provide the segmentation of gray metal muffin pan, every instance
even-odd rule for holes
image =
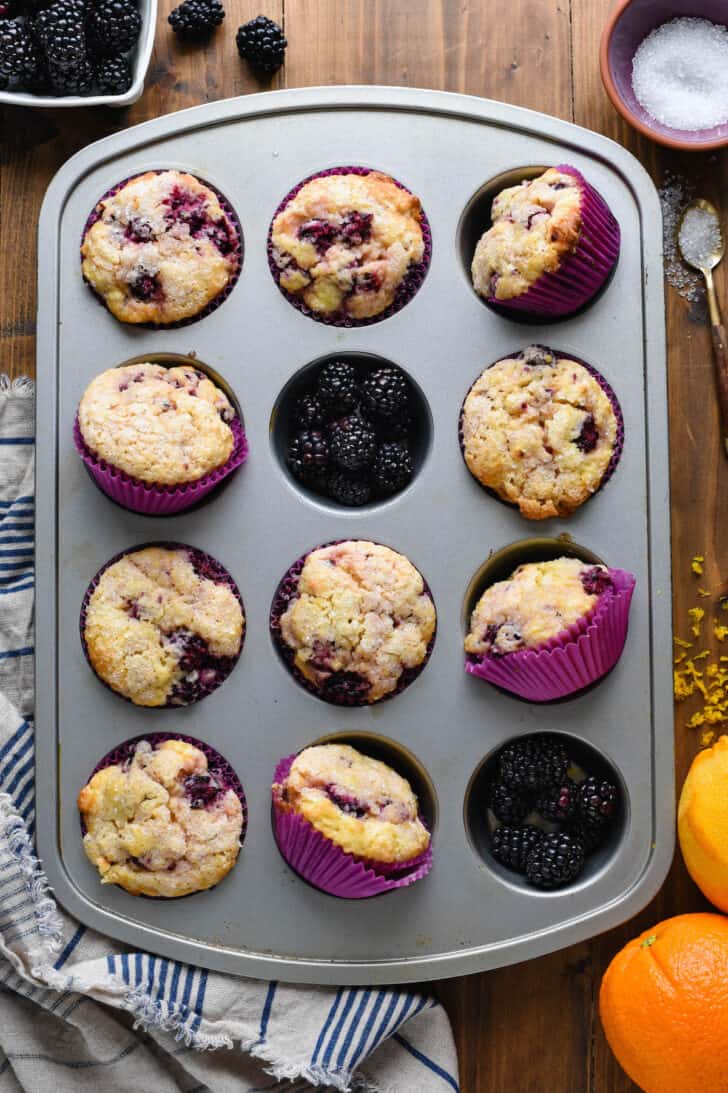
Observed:
[[[530,958],[603,931],[637,912],[657,892],[670,864],[674,842],[668,452],[659,204],[648,175],[628,152],[601,136],[543,115],[476,98],[419,90],[351,87],[277,92],[219,102],[161,118],[95,143],[72,158],[53,179],[41,213],[38,328],[37,767],[39,851],[60,903],[84,922],[131,945],[228,972],[312,983],[382,984],[464,974]],[[248,833],[236,867],[216,889],[174,902],[141,899],[101,883],[82,851],[75,796],[98,759],[117,743],[147,731],[180,731],[217,746],[240,773],[250,807]],[[586,694],[548,706],[528,705],[465,674],[462,647],[463,598],[488,553],[531,535],[564,535],[638,577],[627,644],[616,670]],[[413,887],[365,901],[341,901],[308,887],[280,859],[270,829],[270,781],[278,759],[329,733],[374,733],[404,746],[420,761],[435,791],[434,866],[430,876]],[[615,388],[625,414],[625,453],[610,483],[568,520],[531,524],[481,490],[463,465],[458,443],[458,413],[469,384],[486,364],[535,340],[592,362]],[[140,710],[106,690],[89,671],[78,636],[78,612],[86,586],[101,565],[120,550],[154,540],[186,541],[217,556],[237,580],[247,610],[247,636],[240,661],[225,684],[203,702],[181,710]],[[192,352],[223,375],[241,402],[251,449],[249,460],[220,495],[197,511],[163,520],[131,514],[95,489],[73,447],[72,426],[79,397],[95,373],[141,354]],[[438,637],[427,669],[403,694],[371,708],[340,709],[308,694],[291,678],[271,643],[267,616],[278,581],[293,560],[318,544],[340,538],[369,538],[407,553],[429,582],[438,610]],[[304,317],[284,299],[269,273],[265,246],[270,217],[284,193],[310,172],[341,164],[363,164],[389,172],[420,196],[432,226],[433,258],[424,286],[399,314],[366,328],[337,329]],[[81,282],[78,249],[83,223],[99,196],[121,178],[158,166],[189,170],[221,188],[240,216],[246,241],[242,277],[226,302],[210,316],[177,331],[138,330],[115,321]],[[470,200],[489,178],[513,167],[566,161],[577,166],[605,197],[621,224],[623,243],[617,272],[601,298],[577,317],[550,325],[526,326],[495,315],[475,297],[459,254],[459,222]],[[404,367],[423,390],[432,416],[432,441],[414,484],[398,497],[360,513],[305,496],[284,473],[270,436],[271,413],[280,392],[297,370],[320,357],[342,351],[375,353]],[[589,745],[616,768],[628,801],[619,842],[565,891],[547,894],[526,889],[481,858],[467,791],[482,761],[509,738],[538,730],[562,731]]]

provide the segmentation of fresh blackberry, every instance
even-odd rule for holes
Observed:
[[[505,824],[520,824],[525,818],[531,809],[530,799],[525,795],[500,782],[491,784],[488,794],[488,806],[498,820]]]
[[[84,58],[74,67],[70,69],[59,67],[49,61],[48,70],[51,87],[54,93],[59,96],[72,95],[82,96],[91,94],[95,86],[95,74],[91,62]]]
[[[543,889],[553,889],[563,887],[577,878],[583,869],[585,861],[584,845],[575,837],[565,832],[559,832],[544,835],[541,841],[528,852],[525,863],[525,872],[528,882],[535,887]]]
[[[94,50],[99,56],[112,55],[127,51],[136,43],[141,30],[141,17],[132,0],[99,0],[90,13],[88,25]]]
[[[81,78],[86,58],[85,5],[77,0],[56,0],[51,5],[40,12],[34,21],[34,31],[43,48],[49,65],[55,72],[61,83],[65,82],[60,74],[65,71],[76,73],[77,80]],[[57,82],[52,73],[52,83]],[[69,76],[68,84],[74,82]]]
[[[514,827],[503,825],[497,828],[492,832],[490,840],[490,851],[495,860],[505,867],[520,873],[525,871],[527,857],[531,851],[538,847],[544,837],[544,832],[531,825],[526,825],[522,827]]]
[[[602,845],[608,832],[608,825],[604,824],[592,824],[578,819],[567,826],[567,832],[580,842],[581,842],[587,855],[591,854]]]
[[[15,20],[3,20],[0,24],[0,76],[7,80],[16,78],[22,81],[32,78],[39,66],[40,60],[38,51],[25,25]]]
[[[384,496],[393,494],[403,489],[411,480],[413,473],[413,465],[409,450],[400,442],[389,442],[381,445],[376,455],[372,471],[372,482],[377,491]]]
[[[371,415],[372,422],[381,440],[387,442],[402,440],[408,440],[414,430],[414,423],[411,415],[407,409],[403,412],[386,418],[375,415]]]
[[[329,461],[329,445],[323,433],[315,430],[298,432],[290,439],[287,452],[287,463],[294,476],[300,480],[308,481],[319,472],[323,472],[327,469]]]
[[[132,83],[132,71],[128,60],[123,56],[103,58],[97,66],[95,76],[99,92],[108,95],[122,94],[129,90]]]
[[[220,0],[185,0],[169,14],[168,21],[174,32],[181,40],[194,40],[206,36],[222,23],[225,17],[225,10]]]
[[[236,36],[236,44],[240,57],[246,59],[254,66],[264,72],[271,73],[275,71],[283,64],[287,42],[279,25],[262,14],[238,28]]]
[[[565,749],[560,742],[545,735],[537,735],[513,742],[502,749],[499,756],[500,779],[513,788],[534,792],[560,783],[564,778],[569,765],[569,759]]]
[[[589,825],[606,825],[612,819],[616,812],[619,799],[619,792],[616,786],[609,782],[595,777],[587,777],[578,787],[578,810],[581,819]]]
[[[543,819],[553,823],[565,823],[574,818],[576,810],[577,787],[573,780],[566,778],[562,783],[549,787],[537,797],[534,803],[535,809]]]
[[[329,415],[339,416],[348,413],[358,405],[360,394],[357,379],[357,374],[355,366],[349,363],[341,361],[334,361],[326,364],[322,367],[318,377],[316,394],[320,403]]]
[[[352,472],[360,471],[370,466],[374,460],[377,453],[377,445],[376,436],[370,425],[354,413],[331,424],[329,433],[331,458],[340,469]]]
[[[311,394],[304,394],[295,402],[291,415],[292,425],[299,429],[320,429],[324,426],[325,420],[324,409],[317,397]]]
[[[384,418],[400,416],[407,410],[409,399],[409,384],[400,369],[393,367],[383,367],[372,372],[365,378],[362,384],[362,401],[364,406],[370,413]]]
[[[356,507],[366,504],[371,498],[371,486],[367,480],[349,475],[345,472],[337,471],[332,474],[328,482],[328,492],[330,497],[341,504],[351,507]]]

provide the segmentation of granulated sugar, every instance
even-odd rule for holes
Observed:
[[[728,122],[728,28],[701,18],[681,17],[667,22],[650,33],[639,46],[633,59],[632,86],[638,102],[657,121],[668,127],[692,132]]]
[[[661,186],[658,191],[663,217],[663,244],[665,276],[672,287],[683,297],[693,303],[699,300],[703,294],[703,280],[701,275],[684,264],[680,257],[677,245],[677,233],[681,216],[685,207],[695,196],[694,186],[683,176],[675,172],[666,172]]]
[[[711,264],[711,258],[721,244],[721,231],[715,217],[704,209],[697,206],[688,210],[683,219],[679,232],[678,241],[683,257],[693,265],[701,267]]]

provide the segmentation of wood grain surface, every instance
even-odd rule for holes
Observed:
[[[633,133],[619,118],[603,92],[598,70],[598,42],[612,0],[341,0],[266,0],[263,12],[283,23],[289,42],[286,65],[270,82],[260,82],[237,57],[233,40],[236,27],[261,11],[258,0],[227,0],[225,24],[204,48],[181,47],[164,22],[172,0],[160,0],[160,23],[145,95],[131,110],[4,111],[1,124],[3,167],[0,184],[0,274],[1,370],[17,375],[34,373],[36,222],[44,190],[59,166],[80,147],[111,132],[158,115],[203,102],[272,87],[363,83],[402,84],[478,94],[551,113],[604,133],[633,150],[659,185],[668,168],[690,176],[698,192],[717,202],[728,192],[728,154],[679,154],[664,150]],[[668,881],[652,905],[624,927],[551,956],[502,970],[435,985],[452,1017],[459,1053],[463,1093],[624,1093],[635,1088],[612,1058],[599,1025],[597,1001],[600,976],[614,953],[630,936],[668,915],[704,908],[704,903],[687,876],[678,854]],[[672,541],[675,633],[687,632],[687,610],[697,602],[697,580],[689,571],[692,554],[706,555],[702,586],[715,591],[722,587],[728,555],[722,536],[728,526],[728,461],[722,451],[713,383],[710,338],[703,307],[691,307],[668,287],[667,302],[672,480]],[[686,726],[688,710],[678,707],[675,725],[678,787],[699,744]],[[719,298],[725,299],[726,277],[720,270],[717,279]]]

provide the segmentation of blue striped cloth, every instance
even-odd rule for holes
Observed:
[[[433,999],[410,991],[307,988],[230,977],[123,947],[72,920],[55,902],[34,852],[33,619],[33,387],[27,380],[12,384],[0,376],[0,1093],[100,1093],[298,1093],[315,1085],[383,1093],[444,1093],[458,1089],[456,1056],[447,1015]]]

